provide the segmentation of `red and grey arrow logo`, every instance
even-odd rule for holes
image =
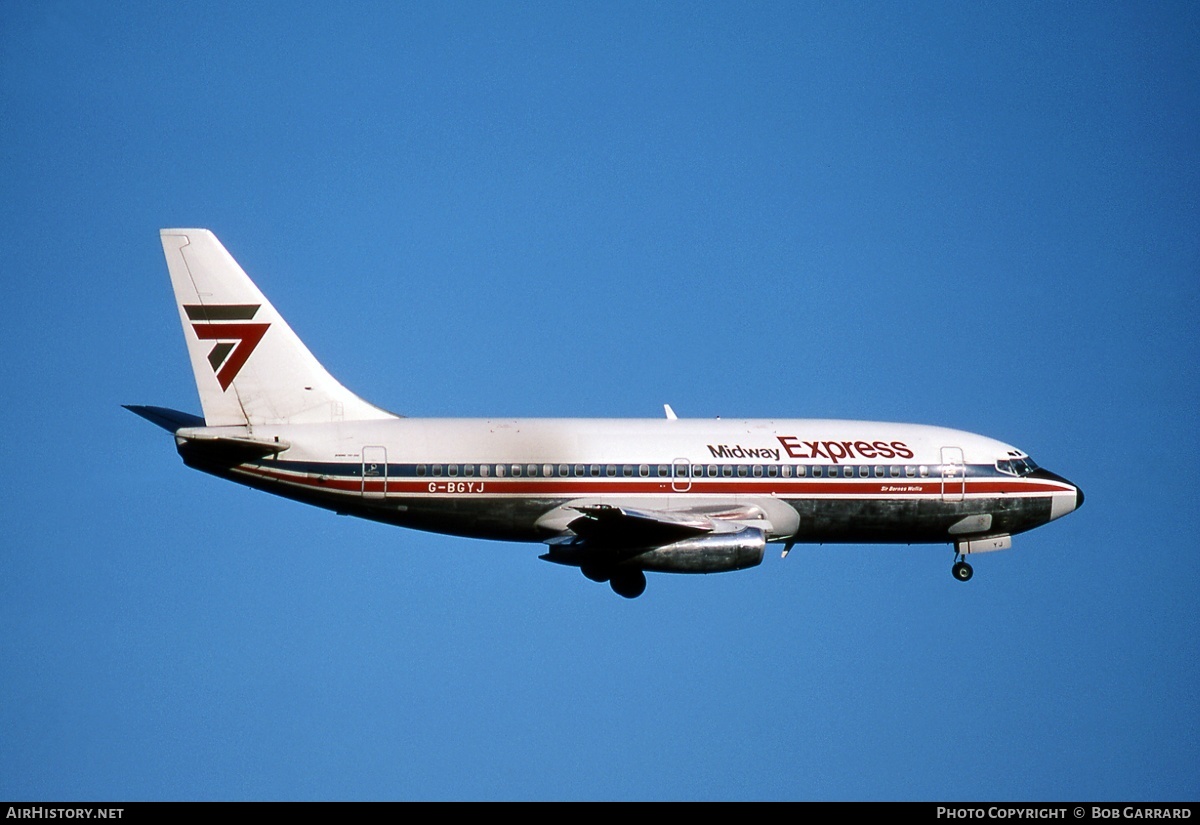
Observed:
[[[184,305],[185,312],[199,339],[217,341],[207,357],[223,391],[228,388],[257,346],[271,324],[265,323],[250,323],[261,305]]]

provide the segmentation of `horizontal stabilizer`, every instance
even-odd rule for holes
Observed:
[[[200,416],[163,407],[138,405],[121,405],[127,409],[166,430],[173,433],[184,427],[201,427],[205,425],[205,420]]]
[[[242,461],[271,455],[275,455],[290,449],[291,444],[285,440],[277,439],[258,439],[251,437],[214,433],[210,428],[183,428],[175,433],[177,446],[182,452],[209,457]]]

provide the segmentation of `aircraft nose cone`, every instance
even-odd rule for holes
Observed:
[[[1069,480],[1055,474],[1050,475],[1054,475],[1056,479],[1073,487],[1075,491],[1075,496],[1074,509],[1077,510],[1082,506],[1085,496],[1081,488]]]
[[[1032,477],[1068,485],[1075,491],[1073,506],[1069,498],[1062,496],[1055,496],[1055,503],[1052,508],[1051,515],[1051,521],[1080,508],[1084,499],[1084,495],[1080,487],[1074,484],[1067,479],[1055,473],[1039,468],[1032,473]]]

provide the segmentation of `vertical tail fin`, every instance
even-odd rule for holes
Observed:
[[[206,229],[162,229],[160,234],[206,423],[210,426],[322,422],[395,418],[350,392],[326,371],[214,235]]]

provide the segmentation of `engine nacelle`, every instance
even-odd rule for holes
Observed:
[[[709,573],[733,571],[757,566],[762,562],[766,545],[766,538],[763,530],[747,527],[736,532],[711,534],[687,539],[659,547],[633,557],[626,561],[623,566],[634,567],[649,571],[679,573]]]

